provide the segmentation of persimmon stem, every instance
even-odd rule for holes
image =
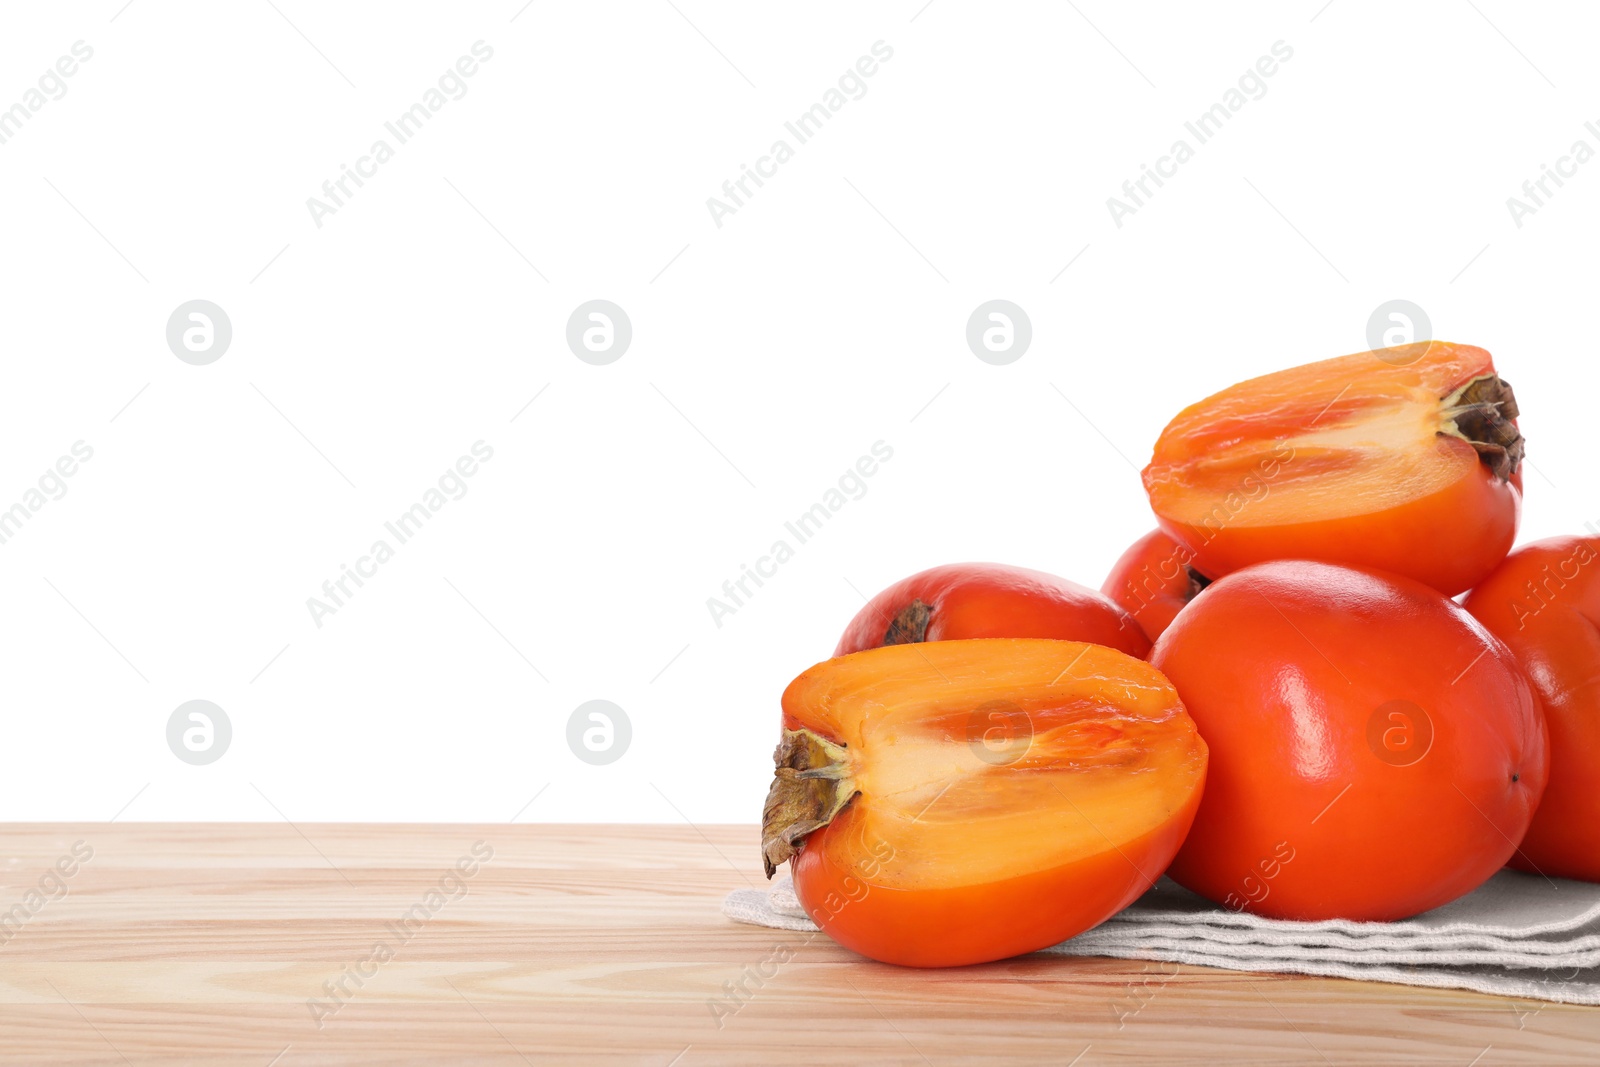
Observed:
[[[774,778],[764,805],[762,835],[763,865],[769,880],[779,864],[796,854],[807,836],[830,823],[858,794],[853,776],[853,762],[847,747],[807,730],[785,730],[774,755]]]
[[[891,622],[885,633],[883,644],[887,646],[909,643],[920,643],[926,640],[926,633],[932,614],[932,606],[917,598],[904,608]]]
[[[1502,481],[1507,481],[1518,469],[1525,453],[1525,442],[1514,422],[1520,412],[1511,386],[1497,375],[1491,374],[1473,380],[1443,400],[1441,415],[1446,423],[1440,434],[1458,437],[1468,442],[1478,453],[1480,462]]]

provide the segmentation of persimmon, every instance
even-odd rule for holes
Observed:
[[[1211,580],[1191,566],[1195,553],[1158,528],[1137,540],[1118,559],[1101,587],[1102,593],[1113,600],[1136,620],[1153,643],[1181,611]]]
[[[975,639],[891,645],[832,659],[803,672],[783,693],[783,731],[763,821],[763,860],[768,876],[789,859],[798,899],[820,927],[840,944],[879,961],[926,967],[981,963],[1041,949],[1096,925],[1131,903],[1159,877],[1184,838],[1199,803],[1208,754],[1174,687],[1148,663],[1102,645],[1037,639]]]
[[[1207,784],[1193,828],[1167,873],[1179,883],[1222,905],[1284,920],[1398,920],[1442,905],[1473,890],[1506,863],[1526,831],[1545,787],[1550,759],[1544,723],[1529,683],[1507,647],[1454,602],[1425,584],[1402,576],[1304,561],[1259,564],[1217,579],[1176,618],[1155,645],[1150,661],[1175,684],[1211,752]]]
[[[930,568],[892,584],[872,598],[852,619],[836,647],[836,656],[885,645],[976,638],[1045,638],[1099,643],[1143,659],[1151,643],[1137,622],[1108,596],[1063,578],[1031,569],[992,563],[961,563]]]
[[[1561,536],[1534,542],[1517,549],[1465,599],[1465,608],[1510,647],[1540,698],[1550,738],[1549,783],[1536,814],[1510,865],[1550,876],[1600,881],[1600,537]]]
[[[1214,579],[1250,564],[1279,559],[1303,559],[1379,568],[1420,580],[1449,595],[1464,591],[1489,574],[1511,548],[1519,521],[1524,443],[1517,426],[1518,408],[1511,386],[1498,376],[1488,351],[1441,342],[1422,342],[1327,360],[1251,379],[1185,408],[1163,431],[1142,477],[1160,526],[1195,554],[1191,564]]]

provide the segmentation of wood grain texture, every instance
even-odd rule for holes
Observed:
[[[528,1064],[991,1063],[1269,1063],[1592,1064],[1600,1061],[1600,1011],[1446,991],[1110,960],[1027,957],[1003,963],[938,972],[904,970],[863,960],[820,937],[737,925],[720,917],[719,902],[729,888],[762,883],[755,827],[284,825],[84,825],[0,827],[0,1063],[42,1067],[59,1064]],[[47,873],[80,842],[94,854],[66,878]],[[476,848],[493,853],[469,875],[446,876]]]

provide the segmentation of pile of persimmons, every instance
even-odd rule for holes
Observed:
[[[915,574],[878,593],[849,624],[832,658],[802,673],[782,695],[782,738],[762,824],[766,873],[788,859],[800,903],[835,941],[878,960],[917,966],[964,965],[1038,950],[1100,923],[1135,900],[1163,874],[1223,907],[1281,919],[1395,921],[1466,895],[1505,865],[1548,876],[1600,881],[1600,537],[1557,537],[1512,549],[1519,519],[1524,446],[1514,397],[1484,349],[1432,341],[1316,362],[1237,384],[1182,411],[1162,432],[1142,479],[1159,527],[1128,549],[1098,592],[1047,573],[996,564],[953,564]]]

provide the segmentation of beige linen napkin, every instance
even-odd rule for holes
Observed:
[[[1502,996],[1579,1004],[1600,1004],[1600,885],[1504,870],[1468,896],[1408,920],[1383,923],[1336,920],[1304,922],[1267,919],[1220,907],[1163,878],[1130,907],[1093,929],[1042,951],[1046,954],[1113,957],[1210,966],[1236,970],[1340,977],[1423,986],[1467,989]],[[797,931],[816,931],[797,899],[786,873],[765,890],[737,889],[724,899],[723,914],[737,922]]]

